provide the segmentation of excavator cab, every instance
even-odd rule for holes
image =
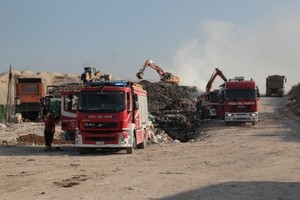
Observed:
[[[165,72],[165,78],[161,79],[161,81],[170,83],[174,84],[178,84],[180,80],[178,76],[176,76],[173,74],[169,72]]]

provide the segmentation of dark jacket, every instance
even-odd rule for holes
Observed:
[[[48,131],[52,132],[53,134],[55,131],[55,125],[54,116],[51,112],[50,115],[49,113],[45,121],[45,130]]]

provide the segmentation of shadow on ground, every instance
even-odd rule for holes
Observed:
[[[93,156],[97,155],[98,156],[113,155],[122,154],[126,154],[126,150],[108,149],[104,149],[98,150],[88,151],[84,154],[80,154],[79,150],[76,147],[72,146],[53,146],[53,150],[51,151],[44,151],[44,147],[42,146],[30,146],[8,145],[1,145],[0,148],[0,156],[61,156],[65,155],[70,156]]]
[[[300,200],[300,183],[292,182],[227,182],[224,183],[190,191],[162,198],[157,198],[160,200],[180,200],[184,199],[215,200]]]

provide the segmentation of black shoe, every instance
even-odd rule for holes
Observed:
[[[52,147],[46,146],[44,148],[45,151],[52,151]]]
[[[59,147],[55,147],[54,150],[57,151],[62,151],[64,150]]]

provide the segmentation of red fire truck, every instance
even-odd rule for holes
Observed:
[[[224,101],[225,109],[225,124],[229,124],[233,122],[249,122],[253,124],[253,125],[257,124],[258,120],[258,107],[259,91],[255,81],[251,79],[252,80],[244,80],[244,77],[237,77],[224,83],[224,87],[221,89],[222,95]]]
[[[124,81],[104,81],[102,82],[87,82],[83,88],[82,87],[78,93],[63,93],[62,98],[62,125],[67,129],[71,130],[70,126],[74,125],[77,130],[75,134],[75,145],[82,153],[87,149],[97,149],[108,148],[125,149],[128,154],[133,153],[133,148],[145,148],[148,137],[148,115],[147,92],[143,89],[141,85],[132,82]],[[77,104],[77,111],[74,111],[72,104]],[[74,117],[76,117],[76,124],[74,124]],[[74,96],[79,99],[74,101]]]

